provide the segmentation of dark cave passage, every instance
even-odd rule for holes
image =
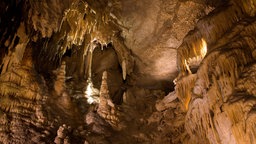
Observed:
[[[107,71],[108,73],[108,79],[107,84],[108,82],[109,93],[111,97],[111,98],[115,104],[121,104],[122,100],[123,93],[126,88],[125,84],[125,80],[123,80],[122,73],[122,69],[118,61],[117,55],[111,44],[110,44],[105,48],[103,48],[103,51],[101,48],[97,48],[93,51],[92,66],[92,79],[96,88],[100,89],[100,87],[102,79],[102,75],[104,71]]]

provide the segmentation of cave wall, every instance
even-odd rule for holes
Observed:
[[[197,21],[202,17],[209,13],[214,8],[204,4],[207,2],[183,1],[176,0],[172,1],[163,1],[155,0],[153,1],[123,1],[122,4],[124,8],[122,12],[122,16],[120,19],[121,23],[125,26],[122,35],[125,39],[125,43],[133,52],[135,56],[137,56],[138,60],[136,60],[136,75],[138,85],[146,85],[149,87],[153,87],[157,88],[161,87],[160,84],[167,87],[172,84],[172,80],[177,76],[177,68],[176,59],[172,59],[177,56],[177,47],[181,44],[183,39],[188,32],[193,29]],[[158,84],[153,82],[158,80]],[[167,66],[166,63],[170,63]]]
[[[254,110],[254,95],[249,87],[254,87],[251,81],[253,79],[253,71],[255,63],[255,59],[253,55],[255,42],[255,16],[254,1],[235,1],[230,0],[221,7],[217,8],[209,15],[199,21],[195,29],[188,34],[184,39],[183,43],[178,49],[178,55],[177,60],[180,71],[177,81],[176,90],[179,98],[187,111],[185,123],[185,128],[190,138],[190,142],[195,143],[254,143]],[[200,45],[196,42],[204,38],[208,45],[208,50],[207,54],[199,66],[197,71],[193,74],[190,70],[189,62],[192,58],[200,56]],[[193,81],[187,81],[191,76],[195,77]],[[250,81],[244,77],[250,77]],[[190,87],[186,86],[187,83]]]
[[[255,0],[164,0],[142,1],[108,0],[77,0],[53,1],[12,0],[0,2],[0,133],[0,143],[153,143],[255,143],[255,73],[255,35],[256,27],[255,22],[256,4]],[[97,95],[91,98],[97,102],[90,104],[87,96],[88,82],[92,82]],[[90,74],[90,60],[92,65]]]

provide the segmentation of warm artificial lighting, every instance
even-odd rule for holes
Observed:
[[[191,73],[190,68],[191,67],[195,67],[199,66],[203,58],[206,56],[207,52],[207,44],[206,42],[202,37],[201,40],[196,42],[197,43],[193,43],[192,45],[195,53],[194,52],[195,56],[191,57],[188,57],[190,58],[184,60],[184,66],[185,66],[187,71],[189,72],[187,73]]]
[[[201,45],[201,56],[204,57],[206,55],[207,51],[207,43],[206,42],[202,37],[201,42],[202,42]]]
[[[86,81],[88,82],[88,84],[85,91],[85,97],[87,98],[87,102],[90,104],[97,103],[99,103],[99,90],[93,87],[93,85],[91,81],[90,80]]]
[[[89,68],[88,73],[87,86],[85,92],[85,97],[87,98],[87,102],[90,104],[97,103],[99,103],[99,90],[93,87],[93,84],[91,78],[92,71],[91,73],[92,63],[93,52],[96,47],[95,42],[96,42],[94,38],[94,41],[92,41],[90,46],[89,53]]]
[[[86,95],[91,96],[92,94],[92,84],[90,82],[87,86],[85,93]]]

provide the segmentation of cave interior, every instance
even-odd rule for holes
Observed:
[[[0,143],[7,144],[32,144],[36,143],[77,144],[181,144],[256,144],[256,0],[128,0],[0,0]]]

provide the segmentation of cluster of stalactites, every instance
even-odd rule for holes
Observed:
[[[99,9],[95,9],[86,2],[81,0],[76,0],[66,9],[65,9],[63,13],[63,17],[60,23],[57,28],[58,29],[55,33],[51,33],[52,35],[46,34],[48,35],[42,35],[46,40],[43,46],[42,51],[46,53],[48,51],[49,55],[47,59],[53,59],[53,60],[57,57],[61,58],[63,56],[67,49],[72,49],[73,46],[84,47],[86,50],[92,41],[97,40],[100,44],[105,45],[110,43],[113,31],[108,23],[110,21],[110,7]],[[55,12],[55,10],[49,10],[50,6],[45,9],[49,12]],[[36,30],[40,30],[44,28],[40,29],[34,26]],[[49,39],[47,38],[52,37]],[[43,31],[40,32],[43,33]]]
[[[187,108],[189,102],[191,93],[198,96],[203,96],[214,81],[219,87],[221,96],[220,98],[226,101],[232,93],[232,88],[227,88],[227,85],[234,87],[239,74],[244,66],[252,61],[255,56],[255,21],[249,24],[245,19],[249,20],[250,18],[252,21],[255,14],[255,2],[250,0],[240,1],[230,0],[224,9],[222,8],[218,8],[212,12],[207,16],[198,22],[196,28],[187,35],[179,48],[178,47],[177,62],[178,68],[180,72],[178,77],[175,81],[177,84],[175,89],[179,91],[177,94],[179,98]],[[182,79],[191,77],[191,72],[190,68],[194,61],[199,57],[204,59],[197,64],[199,67],[196,74],[197,75],[197,79],[193,81],[195,86],[192,90],[191,87],[187,87],[187,81],[183,81]],[[207,46],[207,56],[204,49]],[[183,97],[187,98],[185,104],[184,102]]]
[[[183,43],[178,49],[177,62],[178,68],[180,71],[180,76],[186,75],[189,71],[187,67],[189,59],[192,59],[196,57],[200,56],[199,48],[198,44],[203,38],[210,48],[208,51],[225,45],[227,41],[231,41],[235,35],[241,31],[242,27],[241,20],[255,16],[256,11],[255,8],[256,2],[251,0],[231,0],[225,4],[225,8],[221,7],[214,10],[207,16],[198,22],[198,23],[194,30],[189,33],[184,39]]]
[[[196,42],[192,43],[191,44],[191,48],[186,51],[182,51],[178,51],[178,55],[181,55],[181,52],[189,57],[186,60],[185,58],[180,60],[184,65],[184,70],[174,81],[175,85],[175,90],[179,99],[186,110],[188,109],[188,106],[190,101],[192,97],[192,90],[194,86],[195,82],[197,78],[197,75],[192,73],[190,69],[190,66],[199,66],[199,65],[205,56],[207,52],[207,45],[206,41],[203,38],[199,39]]]
[[[190,74],[191,73],[190,66],[198,66],[202,60],[205,56],[207,52],[207,44],[203,37],[202,39],[197,39],[196,41],[191,43],[188,49],[184,50],[178,51],[178,55],[186,55],[187,57],[183,59],[179,60],[184,64],[184,70],[188,73]],[[189,45],[187,43],[185,47]],[[183,48],[183,46],[179,47],[182,48]]]
[[[196,73],[197,77],[192,90],[186,89],[192,93],[192,99],[189,105],[187,114],[185,127],[188,132],[193,143],[225,143],[229,142],[234,143],[255,143],[255,132],[251,131],[255,126],[254,119],[255,121],[255,113],[252,106],[255,105],[255,99],[250,95],[255,95],[253,86],[254,68],[247,64],[254,61],[250,54],[250,50],[246,48],[248,45],[242,41],[236,41],[224,48],[220,48],[213,51],[206,57]],[[227,47],[229,46],[240,46],[238,47]],[[251,41],[252,43],[256,44],[255,42]],[[203,138],[199,140],[198,138]],[[248,67],[250,68],[243,68]]]
[[[84,17],[86,14],[88,5],[85,3],[81,1],[80,3],[76,2],[71,5],[71,8],[67,9],[64,13],[64,17],[63,18],[60,26],[59,31],[61,31],[63,22],[66,22],[70,28],[69,32],[66,35],[66,40],[64,46],[63,44],[63,48],[67,48],[65,47],[71,48],[72,45],[81,45],[84,39],[84,36],[88,28],[90,28],[92,27],[88,25],[84,19]],[[65,29],[67,28],[65,27],[64,27]]]
[[[109,11],[105,8],[101,9],[101,10],[97,9],[93,9],[88,3],[80,0],[78,0],[73,3],[72,3],[71,7],[64,12],[64,16],[61,23],[59,30],[61,32],[62,28],[66,29],[65,24],[66,22],[70,28],[69,32],[67,32],[66,43],[65,47],[71,48],[72,45],[82,45],[83,42],[86,34],[90,34],[89,38],[91,42],[96,40],[103,45],[108,43],[109,40],[107,38],[108,36],[101,36],[102,26],[104,27],[110,20],[110,11]],[[109,37],[112,36],[109,32]]]
[[[126,79],[126,75],[131,73],[133,69],[133,59],[128,48],[125,45],[119,33],[121,30],[119,27],[116,16],[112,13],[113,9],[118,10],[119,6],[115,0],[111,1],[107,1],[101,2],[97,1],[93,2],[93,3],[89,1],[87,2],[79,0],[75,0],[63,13],[63,17],[57,31],[50,36],[46,36],[39,56],[41,62],[47,61],[56,62],[57,65],[59,65],[62,57],[68,49],[80,48],[84,49],[84,58],[88,53],[88,51],[93,43],[98,43],[102,48],[110,43],[112,44],[117,54],[119,63],[122,67],[123,71],[123,79]],[[47,11],[51,11],[48,7]],[[108,3],[105,5],[102,3]],[[46,38],[50,37],[52,38]]]
[[[255,71],[256,49],[255,30],[256,32],[255,11],[255,6],[256,2],[251,0],[230,0],[225,8],[218,8],[206,17],[199,21],[195,30],[187,35],[183,43],[178,50],[178,66],[181,73],[179,79],[177,79],[175,88],[177,96],[181,102],[187,109],[185,124],[185,128],[188,133],[190,143],[255,143],[255,113],[254,107],[255,105],[255,88],[254,83]],[[194,51],[194,43],[202,38],[204,38],[208,46],[208,52],[200,64],[196,73],[192,75],[189,71],[189,63],[187,62],[191,57],[195,57],[199,54]]]
[[[60,40],[57,41],[62,42],[60,41],[64,42],[59,45],[59,50],[63,55],[66,51],[66,49],[71,49],[73,45],[80,46],[82,45],[85,39],[85,35],[89,33],[90,33],[93,28],[95,21],[94,19],[90,19],[89,15],[90,15],[91,12],[88,7],[88,4],[82,1],[77,1],[73,2],[70,8],[66,10],[65,10],[63,18],[59,27],[59,36],[58,34],[56,38]]]

